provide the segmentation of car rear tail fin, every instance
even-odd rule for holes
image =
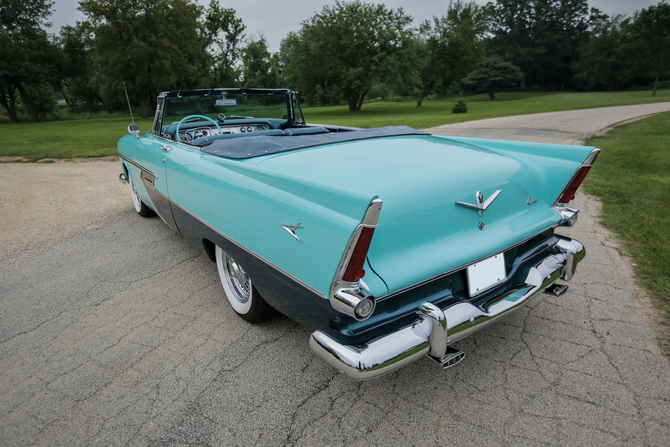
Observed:
[[[601,150],[596,148],[591,153],[584,163],[580,166],[572,177],[556,200],[554,205],[567,205],[570,201],[574,199],[577,190],[588,173],[596,159],[600,151]]]

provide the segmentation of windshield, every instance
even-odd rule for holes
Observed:
[[[170,97],[166,98],[163,120],[163,125],[173,124],[191,115],[202,115],[220,121],[223,115],[223,120],[256,119],[263,119],[288,121],[289,113],[289,101],[287,92],[264,92],[260,93],[227,91],[223,93],[209,94],[203,91],[203,95]]]

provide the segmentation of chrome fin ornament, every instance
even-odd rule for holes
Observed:
[[[297,240],[300,245],[304,242],[297,236],[296,231],[298,229],[304,229],[304,227],[300,226],[301,222],[297,223],[299,224],[293,225],[280,225],[288,232]]]
[[[479,191],[475,194],[476,204],[465,203],[467,202],[456,201],[456,204],[464,206],[473,209],[477,210],[482,217],[485,210],[486,210],[502,191],[497,189],[485,202],[481,192]]]

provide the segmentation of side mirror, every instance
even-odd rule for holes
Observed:
[[[139,127],[137,125],[133,124],[130,124],[127,129],[129,134],[132,135],[138,135],[140,131]]]

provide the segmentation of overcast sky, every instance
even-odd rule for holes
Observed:
[[[234,8],[247,28],[247,35],[252,38],[257,37],[261,32],[266,38],[271,52],[278,51],[280,40],[290,32],[299,30],[301,22],[319,12],[324,5],[334,5],[334,0],[327,1],[317,0],[291,0],[287,1],[253,0],[233,1],[219,0],[222,6],[228,8]],[[414,18],[414,24],[417,25],[433,16],[440,16],[445,15],[449,0],[388,0],[382,1],[366,0],[367,3],[383,3],[389,8],[395,9],[401,7]],[[589,6],[598,8],[606,14],[611,15],[620,13],[630,16],[635,11],[660,2],[660,0],[589,0]],[[83,14],[77,10],[79,0],[55,0],[54,12],[51,18],[53,25],[49,32],[58,33],[62,25],[72,25],[84,19]],[[209,0],[197,0],[204,6],[209,5]],[[486,4],[488,0],[474,0],[479,4]]]

